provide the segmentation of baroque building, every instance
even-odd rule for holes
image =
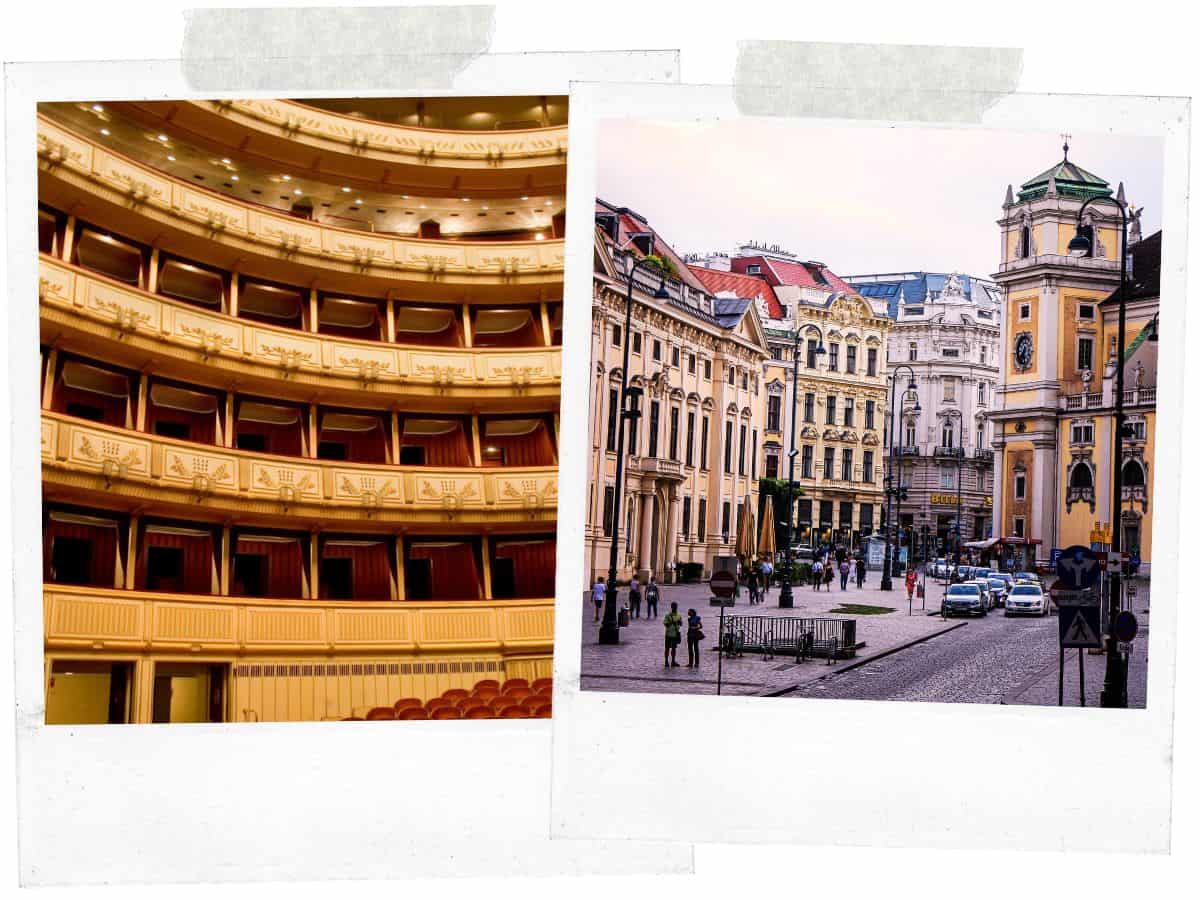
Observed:
[[[360,101],[162,101],[46,104],[38,115],[38,163],[46,722],[55,723],[307,720],[359,718],[489,680],[547,677],[551,673],[557,478],[566,132],[564,99],[546,97]]]
[[[992,426],[987,414],[995,401],[999,381],[1001,308],[999,287],[990,281],[956,274],[912,272],[857,276],[846,279],[863,295],[885,302],[893,322],[888,345],[888,372],[895,378],[898,366],[910,367],[917,384],[918,411],[913,403],[905,402],[909,371],[900,368],[900,393],[896,398],[895,434],[887,433],[887,452],[906,497],[899,502],[900,543],[915,557],[953,552],[957,528],[964,542],[991,538],[994,453],[992,447]]]
[[[1144,563],[1150,561],[1161,232],[1142,240],[1139,211],[1127,205],[1123,182],[1114,194],[1107,181],[1070,161],[1065,143],[1062,161],[1006,194],[1000,221],[1002,260],[995,278],[1004,291],[1001,380],[998,408],[992,415],[998,477],[995,487],[994,534],[1004,539],[1015,565],[1049,560],[1055,547],[1109,543],[1113,528],[1120,528],[1121,550],[1139,553]],[[1125,207],[1130,217],[1126,343],[1117,348],[1122,220],[1118,207]],[[1118,366],[1124,366],[1126,433],[1119,460],[1113,461],[1115,378]],[[1083,203],[1098,197],[1084,212],[1083,224],[1092,236],[1090,252],[1074,256],[1069,249]],[[1113,464],[1122,466],[1121,522],[1112,523]]]
[[[801,546],[840,545],[857,549],[862,539],[882,527],[883,491],[883,434],[887,402],[886,353],[891,323],[884,303],[864,296],[821,262],[804,261],[778,247],[746,243],[730,256],[710,255],[691,267],[694,274],[717,296],[753,299],[764,326],[769,354],[763,365],[765,392],[760,404],[764,407],[763,475],[787,480],[792,416],[796,416],[795,474],[799,489],[792,540]],[[798,382],[792,392],[794,334],[801,332]],[[822,341],[827,353],[819,355],[816,348]]]
[[[629,386],[642,389],[641,414],[626,431],[626,455],[618,551],[618,577],[669,577],[672,564],[699,563],[707,576],[716,556],[734,554],[739,506],[749,499],[751,511],[758,509],[759,450],[763,439],[762,364],[768,351],[758,312],[749,300],[716,297],[642,215],[599,199],[596,203],[591,355],[593,376],[590,416],[590,470],[585,555],[590,577],[607,575],[617,498],[615,484],[623,352],[629,342]],[[655,299],[661,278],[641,267],[633,278],[631,329],[625,334],[626,300],[632,263],[651,254],[664,262],[670,274],[662,284],[669,297]]]

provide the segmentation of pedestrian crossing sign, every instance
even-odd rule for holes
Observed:
[[[1100,627],[1100,609],[1099,605],[1081,606],[1059,606],[1059,628],[1060,648],[1101,648]]]

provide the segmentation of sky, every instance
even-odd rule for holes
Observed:
[[[1063,139],[1060,134],[972,129],[808,125],[788,120],[738,119],[694,123],[621,120],[599,122],[597,196],[636,211],[679,253],[729,251],[747,240],[779,245],[804,259],[822,261],[840,276],[903,271],[958,272],[988,279],[999,266],[1000,234],[997,224],[1008,184],[1014,188],[1061,161]],[[1110,182],[1114,192],[1122,179],[1131,205],[1145,208],[1141,226],[1146,237],[1161,227],[1162,141],[1155,137],[1077,134],[1070,137],[1070,160]]]

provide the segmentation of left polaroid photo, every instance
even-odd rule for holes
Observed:
[[[113,101],[105,97],[38,104],[36,125],[45,702],[46,725],[527,718],[551,716],[567,123],[565,96]]]

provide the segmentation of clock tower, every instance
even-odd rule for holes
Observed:
[[[1089,392],[1093,377],[1099,382],[1110,349],[1102,345],[1102,314],[1099,304],[1118,286],[1121,218],[1117,204],[1124,204],[1123,185],[1114,196],[1108,182],[1069,160],[1069,136],[1064,135],[1061,161],[1014,189],[1008,186],[1000,221],[1001,261],[994,278],[1003,290],[1000,373],[1000,386],[992,418],[996,469],[993,535],[1018,540],[1014,562],[1025,567],[1049,558],[1051,549],[1061,545],[1061,514],[1067,494],[1063,460],[1070,442],[1061,420],[1066,396]],[[1067,244],[1075,236],[1079,211],[1086,199],[1097,197],[1084,213],[1083,225],[1091,230],[1093,251],[1085,258],[1070,255]],[[1093,431],[1096,442],[1111,435],[1098,426]]]

